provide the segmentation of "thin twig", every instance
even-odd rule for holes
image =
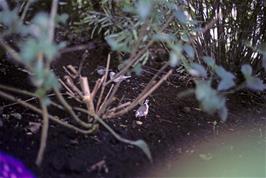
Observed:
[[[106,118],[112,118],[120,116],[126,113],[134,108],[139,102],[140,101],[144,100],[146,98],[161,85],[163,81],[164,81],[171,75],[172,71],[172,69],[168,71],[167,74],[162,77],[150,90],[145,93],[141,93],[129,106],[118,112],[107,115],[104,115],[101,117]]]
[[[53,0],[50,14],[49,26],[48,30],[49,28],[48,36],[49,34],[48,38],[51,43],[52,43],[52,42],[54,38],[55,23],[55,19],[57,12],[58,4],[58,0]]]
[[[126,107],[131,104],[131,102],[128,102],[121,104],[116,107],[113,108],[108,110],[107,112],[110,113],[108,112],[112,113],[110,112],[115,112],[124,108],[125,107]]]
[[[80,82],[83,93],[83,100],[87,106],[87,108],[90,114],[93,115],[95,114],[95,110],[93,102],[92,94],[91,94],[89,85],[87,77],[82,77],[81,75],[80,80]]]
[[[48,115],[49,119],[54,122],[65,127],[70,129],[84,134],[88,134],[94,132],[97,128],[98,126],[94,124],[92,127],[87,130],[81,129],[73,125],[71,125],[67,123],[62,121],[56,116]],[[16,102],[23,106],[24,107],[29,109],[39,114],[42,114],[42,111],[38,108],[22,100],[15,97],[4,92],[0,91],[0,96],[14,102]]]
[[[68,75],[64,76],[64,78],[68,87],[81,98],[83,97],[83,95],[81,91],[79,89],[74,83],[70,76],[66,76]]]
[[[78,117],[72,109],[72,108],[66,101],[62,95],[57,88],[54,87],[53,89],[57,97],[60,102],[69,113],[74,119],[77,123],[86,128],[91,128],[92,126],[92,124],[89,124],[84,122],[78,118]]]
[[[113,90],[114,84],[112,84],[109,90],[102,103],[100,106],[98,111],[97,110],[97,114],[99,114],[99,110],[101,110],[102,106],[103,107],[110,95],[112,90]]]
[[[117,91],[121,83],[122,82],[119,82],[115,84],[114,88],[111,93],[109,97],[108,95],[108,99],[105,101],[103,103],[98,112],[97,111],[98,116],[101,116],[105,111],[108,106],[113,102],[113,98]]]
[[[38,96],[34,93],[24,90],[19,89],[9,86],[7,86],[0,84],[0,89],[2,89],[17,93],[29,96],[36,97]]]
[[[95,85],[94,86],[92,93],[92,98],[94,99],[97,92],[102,85],[104,80],[104,78],[101,78],[97,80]]]
[[[22,13],[20,20],[23,22],[25,18],[29,8],[33,1],[34,0],[29,0],[27,1]]]
[[[40,166],[43,158],[44,152],[46,147],[48,132],[49,124],[49,120],[47,107],[45,103],[44,104],[43,99],[40,99],[40,101],[42,109],[42,114],[43,122],[41,134],[41,140],[39,149],[36,161],[37,166]]]
[[[13,103],[2,106],[0,107],[5,108],[10,107],[16,105],[20,103],[15,103],[17,102]],[[28,102],[38,99],[38,97],[36,96],[34,96],[32,97],[23,101]],[[48,97],[56,95],[54,94],[49,94],[45,96],[47,96]]]
[[[91,44],[87,44],[85,45],[80,45],[66,48],[62,49],[58,52],[62,53],[60,54],[73,52],[75,51],[79,51],[87,49],[91,47]]]
[[[108,75],[109,68],[110,64],[110,54],[109,52],[107,60],[105,73],[104,77],[104,81],[102,86],[101,91],[99,98],[97,102],[96,109],[97,113],[99,110],[99,106],[100,106],[104,91],[106,86],[106,82]]]
[[[76,98],[74,92],[63,82],[60,78],[59,81],[61,84],[62,86],[63,84],[63,86],[67,91],[70,96],[74,98]]]
[[[22,60],[17,51],[16,51],[10,46],[6,43],[4,39],[0,36],[0,42],[1,46],[6,50],[4,51],[7,51],[15,61],[21,63]]]
[[[100,117],[96,115],[95,114],[94,119],[98,122],[106,129],[118,140],[124,143],[131,144],[132,144],[133,141],[123,138],[112,129],[108,124],[103,121],[104,120],[100,118]],[[80,108],[79,107],[79,111],[89,114],[87,110]]]

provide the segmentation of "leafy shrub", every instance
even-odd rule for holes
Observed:
[[[124,60],[124,64],[137,58],[132,66],[137,66],[139,71],[141,65],[145,64],[148,58],[149,48],[152,44],[157,43],[163,44],[167,48],[166,53],[169,53],[169,64],[170,66],[175,67],[179,65],[183,66],[192,77],[196,85],[195,94],[203,110],[211,114],[217,112],[221,119],[225,121],[228,115],[225,101],[226,93],[231,93],[246,88],[256,91],[262,91],[266,88],[264,82],[255,75],[259,72],[266,69],[265,52],[259,50],[264,42],[265,26],[263,19],[265,15],[262,1],[249,1],[250,6],[245,5],[245,13],[242,7],[244,2],[227,2],[223,4],[218,2],[213,4],[209,1],[197,1],[193,2],[169,0],[170,1],[159,1],[138,0],[134,1],[119,1],[108,9],[101,12],[89,11],[80,24],[85,25],[94,25],[90,35],[93,37],[96,31],[99,33],[103,32],[107,43],[111,46],[112,50],[130,54],[130,58]],[[247,16],[239,15],[244,12]],[[252,73],[252,66],[256,72]],[[250,21],[253,25],[247,26]],[[246,41],[252,42],[248,45]],[[143,62],[144,54],[146,60]],[[265,69],[260,69],[262,65]],[[244,76],[244,81],[240,80]],[[259,32],[255,27],[259,28]]]

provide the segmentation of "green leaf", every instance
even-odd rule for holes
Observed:
[[[246,82],[247,88],[248,88],[255,91],[262,91],[266,89],[266,85],[264,84],[262,80],[256,77],[248,77],[247,79],[246,77]]]
[[[220,79],[221,77],[221,80],[218,85],[218,88],[217,88],[219,91],[226,90],[234,86],[235,85],[234,78],[235,80],[235,76],[230,72],[226,71],[223,67],[219,66],[217,67],[215,67],[215,71],[217,75],[218,75]]]
[[[180,60],[177,55],[174,51],[171,51],[170,53],[170,57],[169,62],[171,67],[175,67],[180,64]]]
[[[22,62],[25,64],[30,64],[36,57],[39,51],[39,48],[36,40],[34,39],[29,39],[23,43],[20,44],[21,49],[20,54],[23,60]]]
[[[205,78],[207,77],[207,73],[205,69],[202,65],[196,63],[192,63],[191,65],[191,69],[193,70],[189,70],[190,74],[195,76],[197,77],[201,77]]]
[[[244,78],[247,78],[252,75],[252,68],[249,64],[245,64],[241,66],[241,70],[242,74],[246,77]]]
[[[203,59],[203,60],[207,65],[211,67],[215,66],[215,61],[212,57],[208,56],[204,56]]]
[[[200,103],[201,106],[203,110],[210,114],[212,114],[223,107],[225,107],[225,98],[217,94],[216,90],[212,89],[210,85],[210,82],[206,81],[197,81],[196,84],[195,94],[197,99]]]
[[[150,150],[146,142],[142,140],[139,140],[135,141],[131,141],[130,145],[131,144],[134,145],[140,148],[145,154],[152,163],[153,158],[152,160],[152,158]]]
[[[175,15],[179,22],[185,24],[189,22],[189,20],[185,13],[184,14],[184,10],[178,6],[175,6],[175,10],[174,8]]]
[[[219,91],[227,90],[228,89],[234,86],[235,86],[235,82],[231,79],[222,79],[219,83],[217,89]]]
[[[137,12],[141,19],[141,20],[145,20],[149,15],[151,11],[152,7],[152,1],[150,0],[138,0],[137,4],[136,5]]]
[[[55,23],[60,23],[65,24],[67,20],[69,17],[69,15],[65,13],[64,13],[60,15],[57,15],[55,21],[57,22]]]
[[[45,96],[42,98],[42,102],[45,106],[49,106],[51,103],[51,101],[49,97]]]
[[[165,42],[174,41],[175,39],[176,38],[172,35],[164,33],[156,33],[158,34],[154,34],[152,37],[153,40],[156,41]]]
[[[38,26],[40,29],[44,29],[48,30],[49,22],[49,17],[47,13],[46,13],[40,12],[42,13],[39,13],[34,17],[32,23],[33,21],[33,24]]]
[[[222,122],[226,122],[226,121],[228,117],[228,110],[226,106],[223,107],[218,110],[218,115],[220,118]]]
[[[126,52],[130,52],[130,50],[124,42],[119,39],[116,38],[118,38],[120,34],[112,34],[106,37],[105,38],[105,39],[110,47],[111,47],[113,51],[119,51]]]
[[[194,50],[192,46],[188,44],[185,44],[183,47],[183,49],[189,57],[193,59],[195,54],[194,55]]]
[[[138,76],[140,76],[142,72],[142,66],[139,62],[138,64],[136,64],[133,70],[136,74]]]
[[[182,51],[182,45],[178,43],[174,45],[172,45],[170,46],[174,52],[178,55],[180,55]]]

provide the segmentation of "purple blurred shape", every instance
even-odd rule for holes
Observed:
[[[10,156],[2,152],[0,152],[0,178],[35,178],[26,168],[21,162]]]

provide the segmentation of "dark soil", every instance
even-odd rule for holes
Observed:
[[[230,112],[227,123],[221,123],[216,115],[210,116],[200,110],[196,101],[193,96],[181,99],[176,96],[179,92],[185,90],[185,86],[178,80],[176,76],[172,76],[168,81],[163,84],[160,88],[149,97],[150,101],[150,111],[147,119],[139,119],[144,124],[140,125],[136,124],[137,119],[134,116],[134,110],[120,118],[112,119],[107,121],[110,126],[123,137],[134,140],[139,139],[144,139],[150,147],[154,162],[150,163],[146,156],[138,148],[119,142],[107,131],[102,126],[96,134],[86,135],[79,134],[55,124],[51,123],[49,129],[48,144],[42,166],[38,168],[34,164],[39,146],[40,132],[33,134],[29,134],[29,122],[40,122],[42,117],[29,110],[18,105],[6,106],[11,103],[2,98],[0,101],[0,120],[2,124],[0,127],[0,150],[4,151],[16,157],[21,160],[40,178],[74,178],[103,177],[110,178],[143,177],[149,177],[153,171],[160,172],[160,170],[174,170],[174,162],[178,161],[181,156],[188,155],[192,155],[197,153],[198,145],[208,143],[211,139],[221,137],[225,134],[237,132],[248,125],[252,129],[261,129],[265,140],[265,133],[266,111],[264,105],[265,99],[257,95],[244,92],[237,95],[230,95],[227,101]],[[125,81],[120,88],[119,95],[124,97],[125,100],[129,100],[135,97],[149,80],[151,73],[155,73],[156,66],[160,65],[154,61],[144,68],[143,74],[139,77],[134,76],[129,82]],[[0,67],[0,83],[25,89],[33,89],[28,85],[30,80],[26,73],[19,71],[12,65],[2,60]],[[85,64],[82,74],[87,76],[93,84],[99,76],[95,73],[95,68],[100,65],[105,66],[108,50],[103,44],[96,44],[96,49],[91,49],[90,54]],[[74,52],[65,54],[55,61],[53,67],[57,75],[62,77],[64,73],[61,67],[70,64],[74,66],[78,66],[83,52]],[[102,169],[92,170],[93,165],[100,162],[105,163]],[[62,112],[56,114],[69,119],[62,111],[57,111],[52,108],[48,108],[53,112]],[[115,55],[112,55],[112,69],[118,62]],[[8,68],[4,67],[8,64]]]

